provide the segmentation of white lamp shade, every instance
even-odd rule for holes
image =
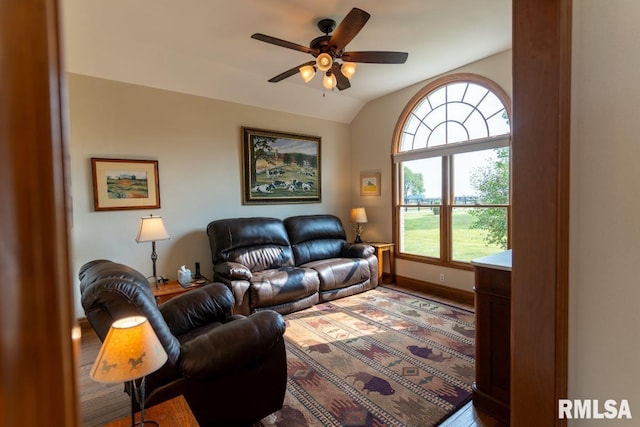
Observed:
[[[299,71],[300,71],[301,76],[305,82],[306,83],[308,83],[314,77],[315,73],[313,66],[309,65],[305,65],[307,66],[300,67]]]
[[[351,211],[351,222],[358,223],[366,223],[368,222],[365,208],[361,207],[359,208],[353,208]]]
[[[162,217],[158,216],[151,216],[147,217],[142,217],[140,223],[139,230],[136,239],[137,243],[153,241],[165,240],[170,238],[163,224]]]
[[[336,86],[337,82],[336,77],[332,74],[326,74],[323,79],[323,85],[325,89],[331,90]]]
[[[332,57],[328,54],[326,53],[322,53],[317,56],[316,61],[316,65],[319,70],[323,71],[327,71],[332,67],[333,61]]]
[[[346,77],[350,79],[355,74],[356,68],[356,64],[354,63],[348,62],[344,62],[342,65],[341,70],[342,74]]]
[[[91,378],[97,382],[108,383],[119,383],[137,379],[145,376],[162,367],[167,360],[167,355],[146,317],[142,316],[134,316],[121,319],[114,322],[109,330],[90,373]]]

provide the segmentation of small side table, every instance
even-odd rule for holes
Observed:
[[[199,425],[186,401],[182,395],[177,397],[145,409],[145,421],[150,420],[157,421],[161,427],[198,427]],[[107,424],[102,427],[129,427],[131,422],[131,413],[120,419]],[[136,421],[139,421],[140,416],[138,411],[136,414]]]
[[[152,290],[158,305],[163,303],[178,295],[203,286],[212,282],[204,277],[202,277],[191,282],[190,286],[184,287],[176,280],[170,281],[165,284],[159,284],[157,290],[152,283]]]
[[[374,247],[376,250],[376,256],[378,259],[378,282],[379,284],[383,283],[384,261],[384,253],[387,252],[389,259],[389,271],[391,283],[395,282],[395,269],[394,250],[395,246],[394,243],[374,242],[364,242],[367,244]]]

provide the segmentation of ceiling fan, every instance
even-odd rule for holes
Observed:
[[[400,64],[406,62],[409,54],[405,52],[374,51],[344,52],[345,47],[362,29],[370,17],[370,14],[358,8],[353,8],[337,27],[334,19],[322,19],[316,24],[324,35],[316,38],[311,41],[308,47],[302,45],[259,33],[252,34],[251,38],[275,45],[310,54],[316,59],[294,67],[268,80],[273,83],[278,82],[299,73],[306,82],[310,81],[315,74],[316,69],[324,73],[323,86],[329,90],[336,86],[340,91],[351,87],[349,80],[355,71],[355,63]]]

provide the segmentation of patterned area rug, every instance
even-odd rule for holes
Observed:
[[[286,341],[288,364],[288,385],[283,409],[263,420],[257,425],[266,427],[321,426],[434,426],[469,401],[474,374],[474,314],[469,311],[379,286],[371,291],[315,306],[311,308],[284,316],[287,322]]]

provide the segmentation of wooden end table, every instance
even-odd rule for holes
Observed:
[[[198,427],[199,425],[186,401],[182,395],[172,399],[151,407],[145,409],[145,421],[157,421],[161,427]],[[129,413],[127,416],[107,424],[102,427],[129,427],[131,422],[131,416]],[[136,421],[139,421],[140,416],[138,411],[136,414]]]
[[[381,284],[383,283],[384,266],[384,253],[387,252],[389,259],[389,272],[392,284],[395,280],[395,269],[394,250],[395,246],[394,243],[376,242],[364,242],[367,244],[374,247],[376,250],[376,256],[378,259],[378,283]]]
[[[195,279],[191,282],[190,286],[184,287],[176,280],[170,281],[165,284],[159,284],[158,289],[151,283],[153,294],[158,305],[159,305],[167,301],[176,296],[194,289],[196,289],[212,282],[203,276],[199,279]]]

